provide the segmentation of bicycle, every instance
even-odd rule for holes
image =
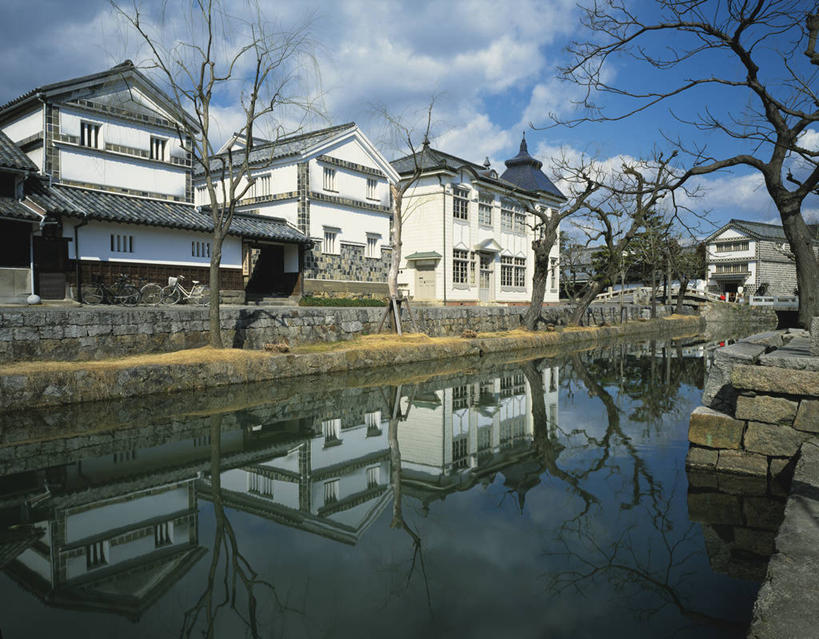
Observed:
[[[185,289],[179,281],[187,278],[180,274],[178,277],[168,277],[168,285],[162,289],[161,298],[161,303],[166,304],[176,304],[183,300],[196,304],[208,305],[209,301],[209,287],[206,285],[202,285],[196,280],[192,280],[193,285],[190,290]]]
[[[140,292],[139,303],[154,306],[160,304],[162,300],[162,288],[160,285],[151,282],[144,285],[140,288]]]
[[[119,304],[131,306],[135,305],[139,302],[140,292],[138,288],[132,284],[127,275],[120,273],[113,283],[109,286],[104,283],[99,275],[93,276],[92,283],[83,288],[82,297],[82,302],[86,304]]]

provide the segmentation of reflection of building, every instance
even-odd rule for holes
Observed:
[[[467,380],[461,385],[416,394],[407,419],[399,428],[399,440],[402,458],[402,481],[422,491],[448,491],[472,486],[478,478],[529,456],[534,432],[531,393],[524,375],[516,368],[501,376]],[[558,371],[556,367],[547,367],[541,372],[546,409],[550,427],[556,427],[558,419]]]
[[[374,410],[355,417],[327,415],[315,418],[314,435],[292,444],[284,454],[250,463],[223,472],[221,478],[221,494],[224,505],[347,543],[356,543],[390,500],[391,492],[389,487],[390,469],[386,424],[382,421],[381,410]],[[203,494],[210,495],[210,479],[203,481]]]

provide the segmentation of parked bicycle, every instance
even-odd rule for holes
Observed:
[[[205,305],[209,303],[209,286],[200,284],[198,280],[192,280],[193,287],[190,290],[186,289],[179,281],[187,278],[180,274],[178,277],[168,277],[168,285],[162,289],[161,296],[161,303],[166,304],[176,304],[183,300],[188,301],[194,304],[201,304]]]
[[[162,288],[159,284],[153,283],[147,283],[140,288],[140,292],[139,303],[154,306],[160,304],[162,300]]]
[[[105,284],[102,280],[101,275],[93,276],[93,281],[83,287],[82,294],[82,301],[86,304],[109,304],[136,305],[140,299],[140,291],[130,280],[126,274],[119,274],[110,286]]]

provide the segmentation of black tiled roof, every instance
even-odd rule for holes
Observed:
[[[42,219],[26,207],[19,201],[12,198],[0,197],[0,217],[7,218],[18,219],[28,221],[37,221]]]
[[[32,171],[36,172],[38,168],[19,147],[0,130],[0,170],[4,169],[2,168]]]
[[[532,157],[528,152],[527,144],[524,136],[521,142],[518,155],[506,161],[507,170],[502,174],[501,178],[516,185],[521,188],[530,191],[543,192],[563,200],[565,197],[542,171],[542,162]]]
[[[260,140],[259,138],[254,138],[254,146],[250,153],[249,161],[252,166],[281,158],[300,154],[308,148],[316,145],[334,136],[343,131],[356,127],[355,122],[351,122],[306,133],[281,138],[275,141]],[[227,152],[211,156],[211,167],[215,171],[220,169],[219,157],[227,157]],[[196,174],[201,176],[202,170],[198,167]]]
[[[208,212],[199,210],[191,204],[136,197],[60,185],[46,186],[40,183],[40,187],[28,194],[34,202],[50,213],[80,215],[89,219],[114,222],[138,224],[203,232],[212,232],[213,222]],[[282,241],[309,244],[311,240],[279,218],[235,214],[229,233],[250,238]]]

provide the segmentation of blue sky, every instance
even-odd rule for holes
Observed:
[[[562,151],[572,158],[584,152],[616,166],[620,156],[642,157],[663,141],[657,130],[675,133],[676,126],[665,105],[623,122],[531,130],[528,124],[549,125],[548,113],[572,117],[572,99],[578,97],[578,87],[558,81],[555,68],[566,61],[565,47],[571,38],[583,37],[575,0],[519,0],[503,4],[473,0],[451,0],[432,2],[377,2],[365,0],[314,0],[262,2],[266,16],[285,29],[308,22],[315,67],[304,66],[304,81],[310,83],[324,117],[307,123],[311,127],[355,120],[390,159],[399,153],[389,145],[375,108],[381,106],[410,120],[420,117],[432,94],[436,96],[432,144],[443,150],[480,163],[486,156],[500,172],[504,160],[515,155],[525,129],[530,151],[543,161],[548,174],[550,159]],[[57,0],[5,0],[2,13],[8,18],[0,24],[0,54],[5,62],[0,97],[2,103],[35,86],[97,71],[129,58],[140,64],[148,57],[138,38],[121,23],[105,0],[78,0],[68,3]],[[705,195],[692,206],[709,212],[704,234],[733,217],[770,222],[779,218],[757,174],[741,170],[701,179]],[[706,89],[674,105],[683,112],[704,103],[737,114],[747,103],[747,94]],[[240,120],[235,95],[226,94],[218,111],[220,136],[225,138]],[[680,76],[651,77],[621,61],[607,69],[611,77],[634,83],[666,79],[677,81]],[[819,220],[819,205],[815,199],[805,206],[808,219]],[[732,151],[716,137],[704,138],[718,153]],[[247,11],[247,3],[240,1],[224,5],[238,15]],[[776,62],[774,49],[762,52],[762,62]],[[159,2],[143,2],[149,19]],[[812,140],[819,140],[819,131],[811,131]],[[177,5],[169,3],[171,15]]]

